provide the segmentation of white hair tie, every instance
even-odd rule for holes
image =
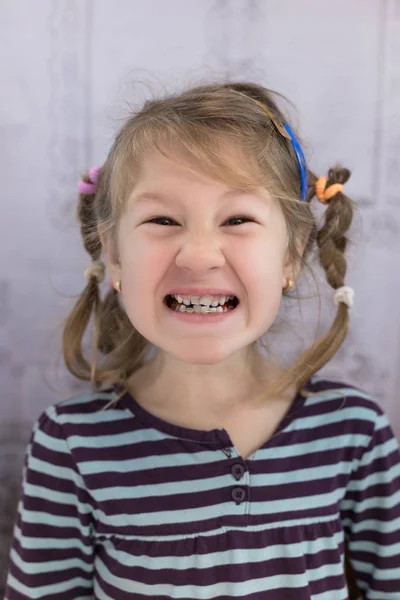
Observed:
[[[351,287],[343,286],[336,289],[333,295],[333,302],[337,307],[340,303],[344,303],[349,308],[353,307],[354,299],[354,291]]]
[[[89,281],[93,276],[100,284],[104,280],[105,274],[105,264],[100,261],[94,261],[84,272],[84,277]]]

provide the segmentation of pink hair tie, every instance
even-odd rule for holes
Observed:
[[[89,176],[90,182],[86,182],[82,180],[79,181],[78,186],[78,190],[80,194],[88,195],[92,195],[96,194],[98,186],[99,172],[100,174],[101,167],[92,167],[89,171]]]

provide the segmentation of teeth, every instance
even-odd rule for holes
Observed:
[[[192,305],[197,306],[195,305],[216,308],[223,305],[229,300],[233,300],[235,296],[213,296],[209,295],[199,296],[186,296],[184,297],[175,293],[172,297],[175,298],[180,305],[188,306]]]
[[[228,309],[221,306],[215,307],[210,307],[203,305],[196,305],[190,308],[183,304],[176,305],[175,312],[188,313],[208,314],[211,313],[219,313],[228,312]]]

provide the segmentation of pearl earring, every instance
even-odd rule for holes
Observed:
[[[283,293],[288,293],[294,285],[294,282],[292,280],[288,278],[287,281],[286,286],[282,289]]]

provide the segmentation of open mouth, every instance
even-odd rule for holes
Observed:
[[[201,297],[193,296],[182,296],[175,294],[165,296],[164,302],[168,308],[175,312],[205,314],[215,314],[222,313],[234,310],[240,302],[236,296],[205,296]]]

